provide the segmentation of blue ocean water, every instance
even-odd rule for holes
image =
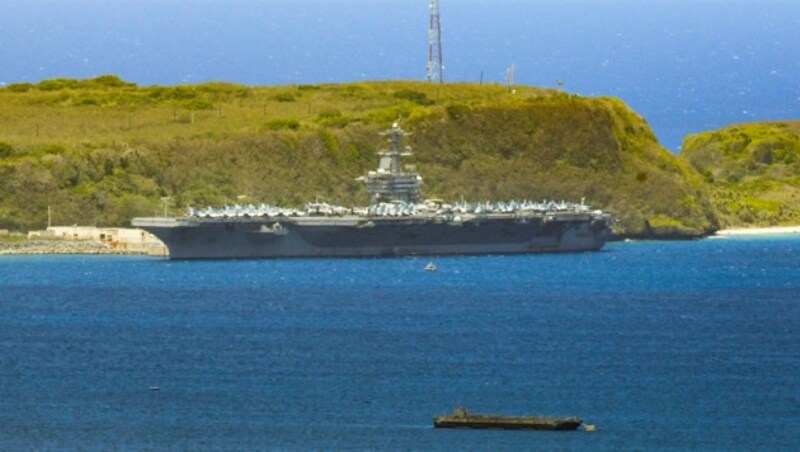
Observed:
[[[515,65],[515,83],[555,88],[561,80],[566,91],[583,95],[619,97],[645,117],[667,150],[677,151],[686,135],[743,122],[800,118],[800,1],[787,0],[440,0],[445,81],[454,82],[506,83],[506,69]],[[142,85],[224,81],[254,85],[276,85],[408,79],[425,80],[428,52],[429,0],[71,0],[2,0],[0,8],[0,85],[59,77],[86,78],[112,73]]]
[[[435,258],[439,272],[424,272],[428,259],[321,259],[175,262],[143,257],[1,257],[0,271],[0,450],[104,449],[378,449],[703,450],[796,450],[800,445],[800,237],[771,237],[754,239],[610,243],[603,252],[580,254]],[[579,416],[598,427],[598,432],[525,432],[433,430],[431,416],[447,413],[460,404],[478,412]]]

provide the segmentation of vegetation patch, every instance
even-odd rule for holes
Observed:
[[[270,99],[277,102],[295,102],[297,97],[293,94],[288,92],[280,92],[282,93],[277,93],[270,96]]]
[[[732,126],[719,130],[687,137],[681,156],[700,172],[709,185],[713,203],[724,225],[734,227],[754,225],[763,226],[800,225],[800,184],[797,179],[800,174],[800,126],[796,123],[757,123]]]
[[[645,121],[616,98],[588,98],[519,85],[514,93],[499,85],[386,82],[268,87],[251,87],[218,82],[170,87],[137,87],[112,75],[88,80],[57,79],[36,84],[16,84],[0,90],[0,228],[14,230],[43,228],[49,204],[56,224],[128,225],[133,216],[149,216],[163,208],[162,197],[170,196],[170,212],[182,213],[186,207],[229,204],[243,201],[298,206],[321,195],[328,202],[346,205],[364,205],[370,197],[355,178],[376,167],[378,153],[387,146],[380,133],[397,121],[411,134],[406,141],[415,153],[408,163],[415,163],[425,180],[425,196],[476,201],[527,199],[582,200],[613,213],[622,234],[644,234],[653,230],[711,231],[719,226],[707,179],[718,174],[715,165],[702,173],[659,146]],[[785,165],[793,159],[779,140],[761,140],[749,154],[755,167]],[[727,202],[775,215],[773,207],[751,203],[750,198],[775,201],[772,197],[732,197]]]
[[[295,119],[287,118],[280,118],[278,119],[273,119],[266,122],[263,126],[261,130],[264,131],[295,130],[300,130],[300,122]]]
[[[432,105],[434,102],[429,99],[425,93],[408,89],[397,91],[393,96],[398,99],[402,99],[410,101],[420,105]]]

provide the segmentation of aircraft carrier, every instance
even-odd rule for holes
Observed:
[[[610,219],[608,214],[579,203],[528,200],[490,203],[447,203],[436,199],[420,200],[422,177],[411,167],[401,168],[401,158],[411,154],[411,149],[402,144],[407,133],[396,124],[383,134],[388,137],[389,149],[382,151],[378,169],[361,178],[372,197],[368,207],[343,207],[317,202],[307,204],[304,209],[289,209],[266,205],[227,206],[223,208],[189,209],[188,216],[173,218],[166,217],[134,218],[132,225],[149,231],[165,243],[170,259],[216,259],[304,257],[367,257],[427,255],[505,254],[592,251],[601,249],[610,235]]]

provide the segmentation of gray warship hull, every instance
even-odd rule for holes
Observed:
[[[237,218],[215,219],[187,217],[183,218],[136,218],[132,225],[149,231],[165,243],[170,259],[225,259],[248,258],[323,257],[374,257],[430,255],[509,254],[548,252],[566,252],[593,251],[602,248],[609,234],[608,223],[589,214],[563,213],[520,218],[510,215],[492,215],[447,221],[441,218],[413,217],[390,218],[348,217],[304,217],[275,219],[259,218]]]
[[[590,251],[601,249],[610,233],[608,216],[600,211],[592,211],[583,204],[521,201],[470,204],[463,202],[452,205],[433,199],[420,202],[421,176],[411,169],[401,170],[400,158],[411,154],[410,148],[402,146],[402,138],[408,134],[396,123],[382,135],[388,136],[389,149],[382,151],[378,169],[358,179],[364,182],[371,197],[370,206],[363,208],[345,208],[318,202],[307,204],[305,210],[288,209],[265,205],[227,206],[221,209],[190,209],[187,218],[135,218],[131,224],[149,231],[165,243],[170,259],[275,258],[292,257],[366,257],[428,255],[502,254]]]

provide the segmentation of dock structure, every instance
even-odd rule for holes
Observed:
[[[152,234],[142,229],[134,228],[107,228],[91,226],[51,226],[44,230],[34,231],[28,231],[28,240],[45,239],[69,241],[86,241],[99,243],[116,252],[130,254],[146,254],[154,256],[165,256],[167,252],[166,247],[159,239]]]

